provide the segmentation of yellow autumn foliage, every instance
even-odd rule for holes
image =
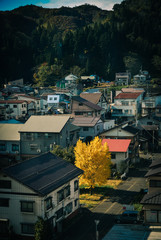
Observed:
[[[107,180],[110,176],[111,170],[110,172],[111,158],[111,154],[109,153],[109,149],[107,145],[107,144],[102,145],[102,140],[98,138],[100,137],[96,137],[88,144],[84,143],[80,140],[79,139],[74,150],[75,154],[75,160],[76,158],[75,164],[76,166],[84,171],[83,175],[80,178],[80,185],[83,184],[87,185],[92,188],[96,185],[100,185],[105,184]]]

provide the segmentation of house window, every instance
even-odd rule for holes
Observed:
[[[63,208],[61,208],[56,212],[57,218],[57,219],[61,218],[63,215]]]
[[[83,127],[83,131],[88,131],[90,129],[87,127]]]
[[[111,159],[116,159],[116,154],[112,153],[111,154]]]
[[[128,114],[128,110],[125,110],[125,114]]]
[[[68,186],[64,188],[64,196],[65,198],[69,196],[70,196],[70,185],[68,185]]]
[[[31,212],[32,214],[33,210],[33,206],[34,202],[32,201],[21,201],[21,212]]]
[[[54,97],[54,100],[57,100],[57,97]]]
[[[26,137],[27,139],[31,139],[32,136],[31,133],[26,133]]]
[[[49,198],[45,199],[46,206],[46,210],[50,209],[51,207],[52,209],[52,197],[47,197]]]
[[[12,150],[13,152],[18,151],[19,151],[19,145],[15,144],[12,144]]]
[[[0,188],[7,189],[11,189],[11,181],[7,180],[0,180]]]
[[[86,113],[89,115],[87,116],[93,116],[93,113],[91,112]]]
[[[4,144],[0,144],[0,151],[6,151],[6,145]]]
[[[76,208],[78,204],[78,199],[75,199],[74,203],[75,205]]]
[[[83,106],[83,103],[79,103],[79,106]]]
[[[22,223],[21,226],[21,232],[24,234],[34,234],[34,224],[32,224]]]
[[[127,152],[125,152],[125,158],[127,158]]]
[[[50,97],[49,99],[50,101],[53,100],[53,97]]]
[[[74,183],[74,191],[77,191],[79,186],[79,184],[78,180],[75,180]]]
[[[97,129],[98,132],[100,130],[100,126],[98,124]]]
[[[149,186],[152,187],[157,187],[161,188],[161,181],[157,180],[150,180],[149,182]]]
[[[70,203],[66,205],[65,210],[65,214],[67,215],[71,213],[73,208],[73,205],[71,201]]]
[[[17,105],[13,105],[13,108],[17,108]]]
[[[58,191],[57,195],[58,199],[58,203],[62,201],[64,198],[64,189],[63,189],[59,191]]]
[[[83,115],[83,112],[75,112],[75,115]]]
[[[9,199],[7,198],[0,198],[0,207],[9,207]]]

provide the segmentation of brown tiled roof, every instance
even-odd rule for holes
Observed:
[[[79,96],[73,96],[72,98],[73,100],[81,103],[93,109],[98,110],[98,111],[102,109],[99,105],[98,107],[98,105],[86,100],[87,99],[82,98]]]
[[[139,95],[140,97],[141,92],[137,93],[120,93],[114,98],[117,99],[137,99],[138,97]]]
[[[145,176],[146,177],[152,176],[155,175],[161,175],[161,167],[157,167],[159,168],[150,169]]]
[[[80,98],[81,97],[95,104],[98,104],[99,101],[102,94],[102,93],[99,92],[91,93],[84,92],[80,94]]]
[[[159,192],[149,194],[149,193],[146,194],[141,201],[141,204],[146,204],[150,205],[148,204],[153,205],[161,205],[161,191],[157,191]]]

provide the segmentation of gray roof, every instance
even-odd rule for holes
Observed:
[[[150,169],[145,176],[146,177],[152,176],[155,175],[161,175],[161,167],[157,167],[159,168]]]
[[[155,159],[155,161],[154,159],[149,167],[151,168],[155,168],[160,166],[161,168],[161,159]]]
[[[153,205],[161,205],[161,191],[157,191],[157,192],[149,194],[149,193],[146,194],[141,201],[141,204],[146,204],[150,205],[148,204]]]
[[[100,117],[77,117],[73,120],[72,124],[80,127],[86,127],[84,126],[90,127],[94,127],[100,119]],[[102,120],[101,121],[102,123]]]
[[[70,163],[62,159],[51,153],[46,153],[36,157],[6,168],[2,170],[7,175],[33,190],[34,191],[39,194],[43,196],[55,190],[76,177],[83,173],[83,171]]]
[[[0,124],[0,140],[3,141],[20,141],[20,134],[19,132],[23,126],[23,124],[8,124],[4,123],[6,124]]]
[[[122,127],[122,129],[135,135],[136,134],[140,131],[136,128],[131,126],[125,126],[127,127]]]
[[[72,98],[73,100],[81,103],[93,109],[98,110],[98,111],[102,109],[99,105],[98,107],[98,105],[86,100],[87,99],[82,98],[79,96],[73,96]]]
[[[71,117],[68,115],[48,115],[44,116],[31,116],[23,126],[20,131],[21,132],[48,132],[48,133],[52,132],[57,133],[61,132],[61,131],[69,119]]]

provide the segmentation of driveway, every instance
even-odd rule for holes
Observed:
[[[121,213],[124,204],[129,204],[140,191],[142,189],[148,188],[147,187],[146,179],[144,177],[147,171],[149,163],[147,166],[144,166],[140,169],[131,169],[128,175],[128,179],[120,184],[117,189],[108,189],[108,198],[103,200],[100,204],[91,211],[87,210],[89,209],[82,208],[78,219],[67,227],[62,236],[60,240],[96,240],[96,225],[95,220],[99,220],[99,224],[97,225],[97,229],[99,233],[99,239],[102,239],[107,232],[111,229],[114,224],[114,220],[115,216]]]

